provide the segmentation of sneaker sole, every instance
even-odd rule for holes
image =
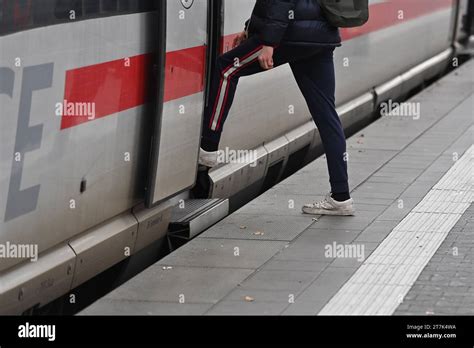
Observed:
[[[303,208],[302,211],[304,214],[311,215],[321,215],[342,216],[354,216],[356,211],[352,210],[339,210],[335,211],[325,210],[317,210],[309,208]]]

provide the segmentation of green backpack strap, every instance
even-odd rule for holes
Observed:
[[[318,0],[319,3],[329,23],[334,26],[343,28],[352,27],[358,27],[364,25],[369,19],[369,0]]]

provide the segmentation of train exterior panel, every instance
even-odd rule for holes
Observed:
[[[76,23],[43,27],[1,37],[0,66],[14,72],[14,82],[11,96],[4,94],[0,96],[2,113],[1,166],[0,188],[2,219],[0,226],[0,243],[37,244],[41,252],[131,208],[143,199],[143,190],[138,183],[143,183],[146,159],[143,149],[147,132],[147,118],[140,94],[144,89],[125,90],[135,96],[124,96],[121,84],[131,83],[126,79],[133,79],[136,84],[146,84],[145,71],[138,69],[128,74],[128,69],[135,69],[134,64],[142,64],[146,54],[152,52],[154,39],[149,24],[154,21],[153,13],[144,13],[82,21]],[[96,114],[79,117],[75,115],[65,116],[57,110],[57,105],[81,100],[95,104]],[[10,259],[0,262],[0,270],[19,260]],[[84,180],[87,189],[81,194],[81,184]],[[128,105],[120,105],[129,97]]]

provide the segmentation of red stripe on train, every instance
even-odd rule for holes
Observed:
[[[370,7],[370,19],[365,25],[357,28],[345,28],[341,30],[342,39],[345,41],[373,32],[404,23],[408,20],[411,20],[437,11],[443,9],[451,7],[453,4],[453,0],[387,0],[389,1],[372,4]]]
[[[65,90],[61,125],[61,129],[67,129],[93,120],[111,115],[144,104],[147,99],[147,88],[152,58],[152,54],[145,54],[76,69],[67,71],[66,75]],[[94,106],[95,111],[93,116],[84,113],[85,108],[90,105]]]
[[[204,91],[204,79],[206,55],[206,46],[200,46],[167,53],[166,57],[165,78],[165,83],[164,100],[165,102],[177,99]]]
[[[67,129],[97,119],[115,114],[145,104],[148,99],[147,91],[151,74],[152,54],[146,54],[67,71],[61,125],[61,129]],[[203,91],[204,85],[205,60],[206,50],[205,45],[192,48],[166,53],[165,81],[164,102],[171,101]],[[83,112],[91,104],[95,109],[95,116]]]

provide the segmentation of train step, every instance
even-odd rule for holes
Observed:
[[[189,240],[193,238],[228,215],[229,213],[229,203],[228,199],[189,199],[175,206],[173,210],[169,231],[169,236],[174,239]]]

